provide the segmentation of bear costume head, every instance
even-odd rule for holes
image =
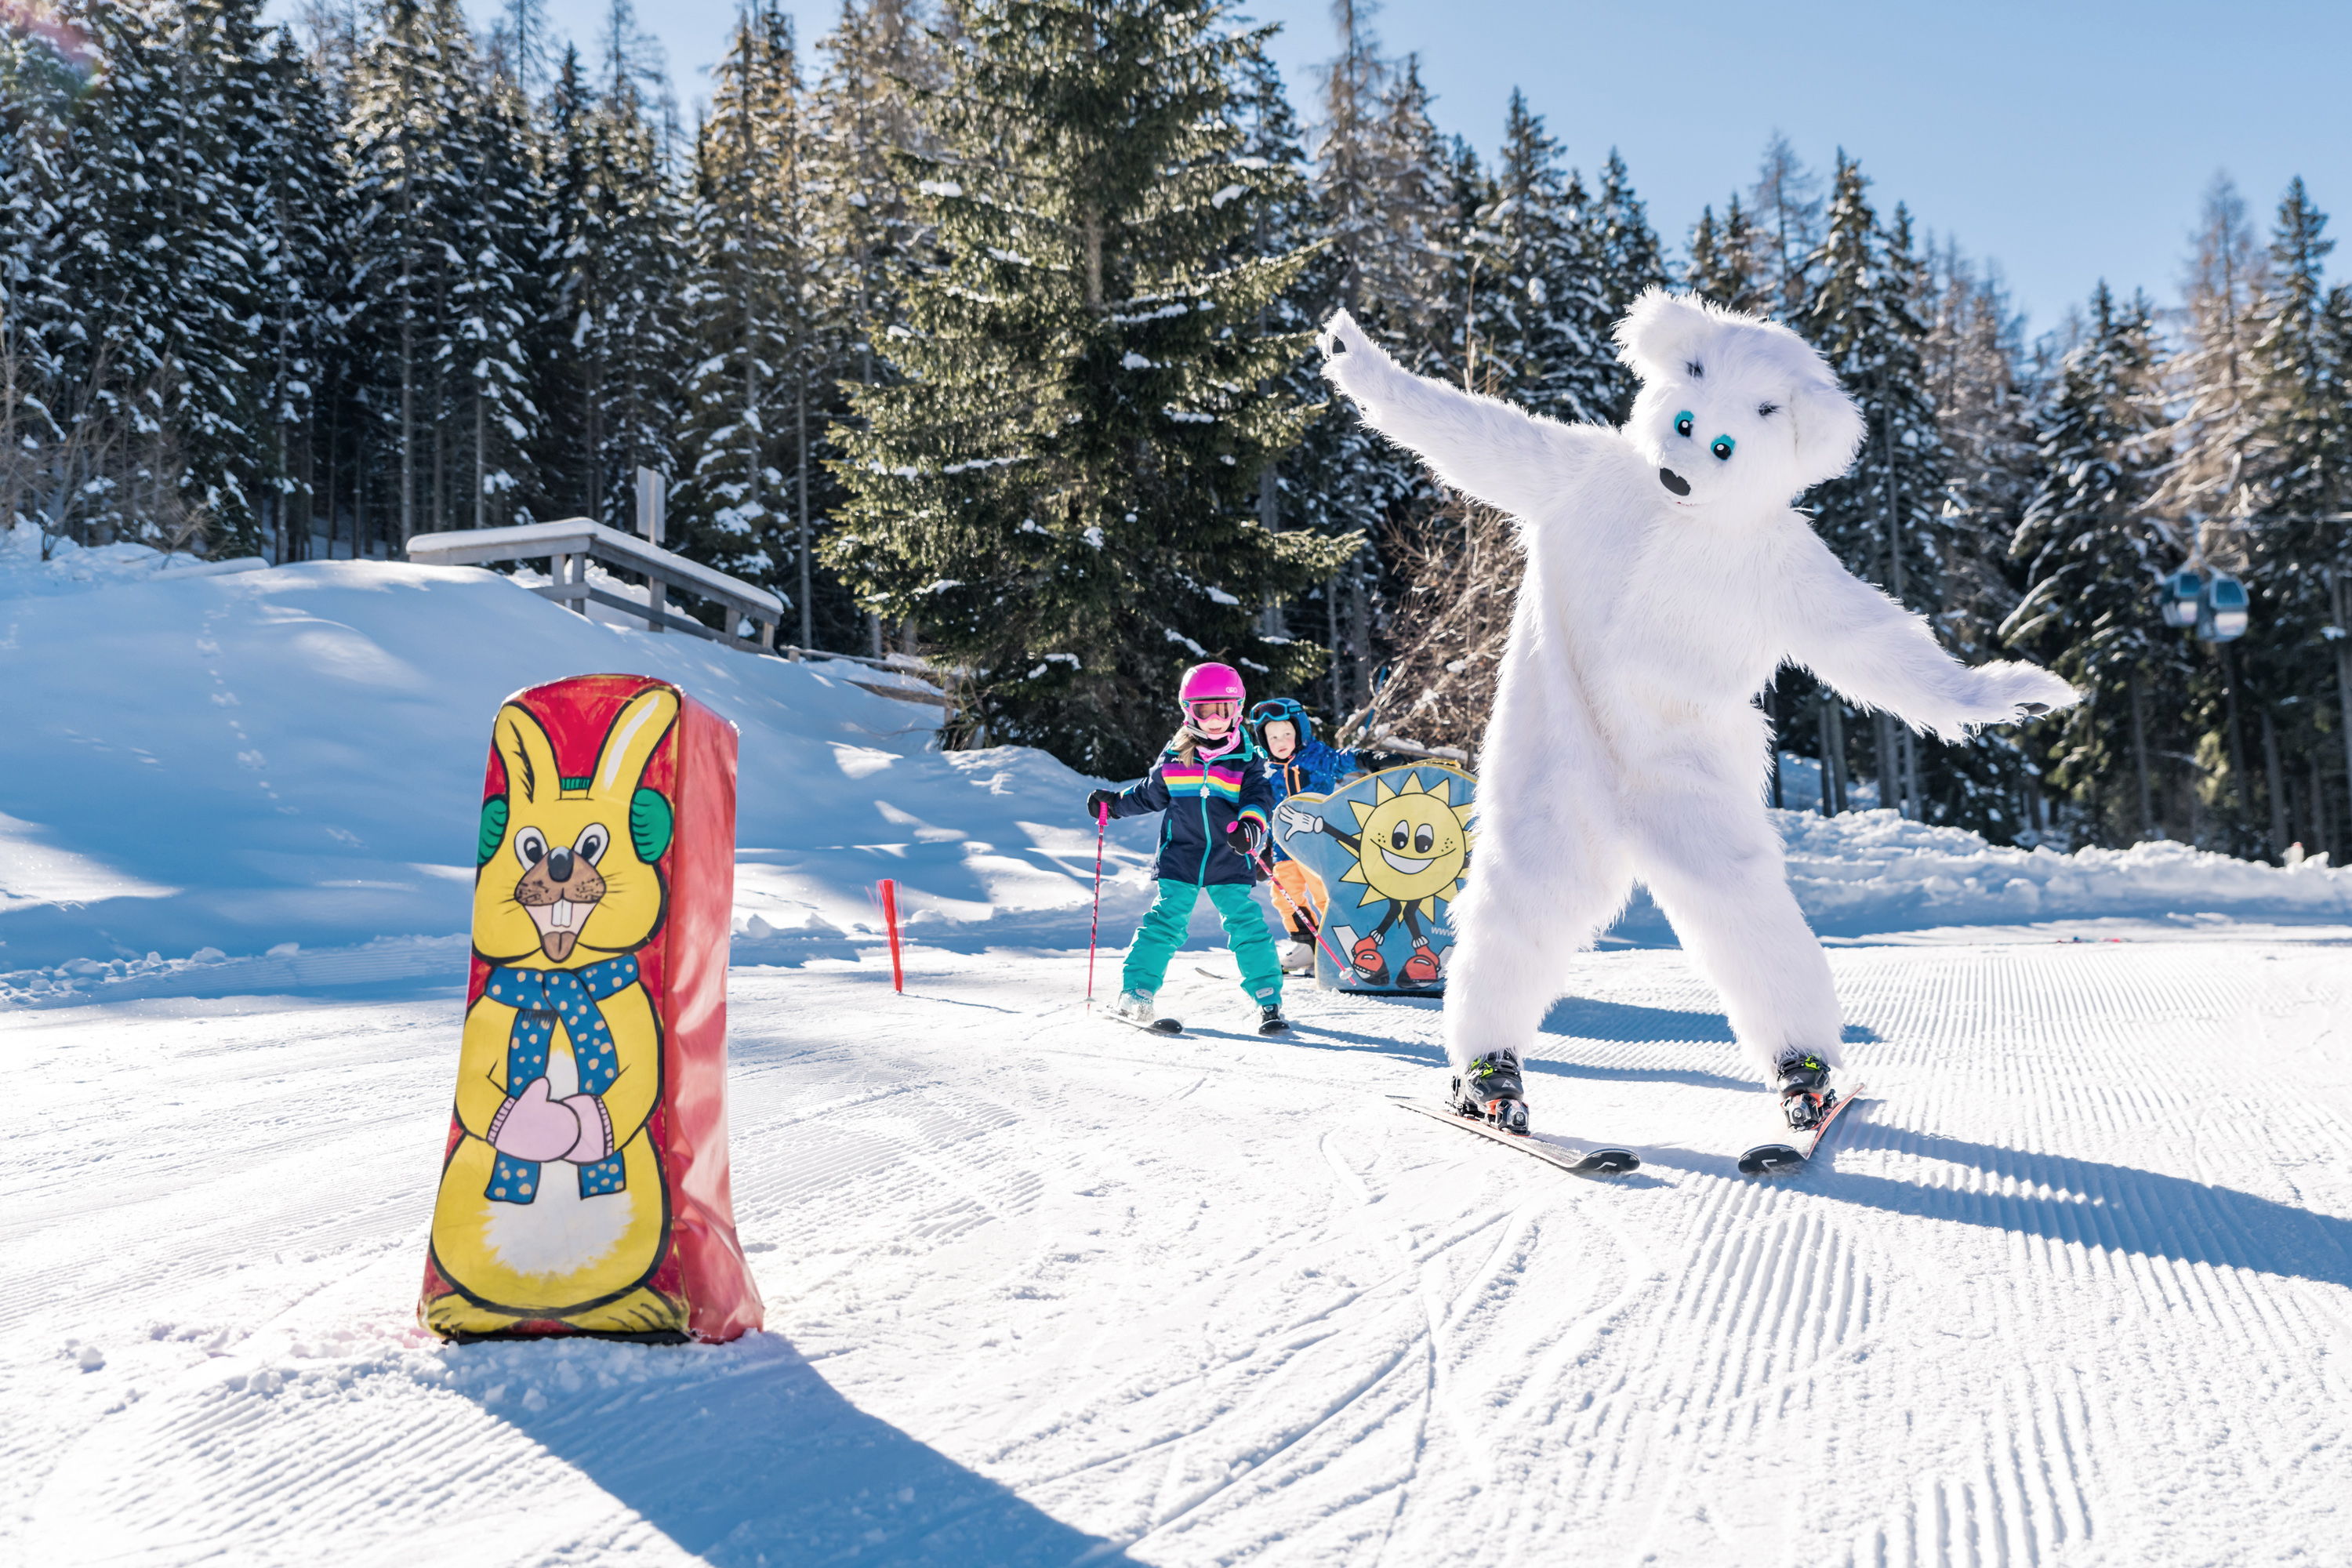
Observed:
[[[1680,510],[1776,514],[1804,489],[1846,472],[1865,434],[1864,419],[1818,352],[1786,327],[1654,287],[1642,294],[1614,331],[1619,359],[1636,373],[1642,384],[1623,433],[1654,465],[1671,505]]]

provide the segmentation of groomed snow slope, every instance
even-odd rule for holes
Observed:
[[[1833,955],[1869,1088],[1825,1167],[1779,1186],[1738,1177],[1732,1158],[1769,1123],[1710,997],[1674,952],[1610,952],[1583,961],[1531,1067],[1538,1126],[1642,1149],[1641,1174],[1584,1181],[1387,1107],[1383,1093],[1431,1091],[1440,1061],[1431,1005],[1305,995],[1297,1039],[1237,1033],[1226,986],[1181,971],[1176,999],[1205,1030],[1168,1041],[1089,1021],[1066,1002],[1077,955],[991,960],[923,952],[901,999],[879,958],[733,974],[731,1110],[738,1215],[769,1303],[769,1331],[725,1348],[434,1345],[412,1320],[460,998],[332,1005],[289,997],[137,1003],[18,1013],[3,1035],[19,1109],[5,1148],[10,1292],[0,1307],[0,1531],[26,1563],[2192,1563],[2342,1561],[2352,1362],[2352,970],[2340,948],[2232,942],[1846,949]]]
[[[1091,837],[1073,807],[1086,782],[1033,752],[929,752],[923,710],[846,685],[857,668],[793,666],[581,621],[485,573],[337,563],[178,580],[129,556],[79,581],[73,559],[0,579],[0,1064],[13,1105],[0,1152],[0,1562],[157,1563],[2178,1563],[2340,1560],[2352,1401],[2352,903],[2347,872],[2248,867],[2159,845],[2113,856],[2019,855],[1892,817],[1784,818],[1794,884],[1835,948],[1854,1072],[1870,1089],[1813,1171],[1776,1185],[1738,1177],[1735,1155],[1774,1130],[1711,994],[1671,948],[1615,946],[1579,961],[1529,1066],[1538,1128],[1640,1149],[1639,1175],[1583,1181],[1391,1109],[1381,1097],[1439,1088],[1435,1005],[1292,991],[1295,1037],[1247,1034],[1222,954],[1180,958],[1167,995],[1195,1028],[1171,1041],[1106,1026],[1080,1009]],[[460,1024],[467,861],[489,712],[516,686],[597,668],[668,674],[743,726],[743,858],[730,1001],[730,1114],[738,1215],[770,1306],[768,1331],[725,1347],[437,1345],[412,1316]],[[909,994],[894,997],[862,888],[893,873],[912,889]],[[1115,949],[1141,907],[1150,823],[1117,826],[1104,928]]]

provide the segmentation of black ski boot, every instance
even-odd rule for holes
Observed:
[[[1278,1003],[1264,1005],[1260,1010],[1260,1018],[1257,1027],[1260,1035],[1271,1035],[1287,1032],[1291,1026],[1289,1022],[1284,1016]]]
[[[1818,1125],[1836,1101],[1836,1094],[1828,1085],[1830,1068],[1816,1055],[1800,1052],[1783,1058],[1776,1067],[1775,1075],[1784,1118],[1791,1131],[1809,1131]]]
[[[1450,1108],[1467,1118],[1484,1121],[1504,1131],[1526,1136],[1530,1127],[1518,1060],[1514,1053],[1497,1052],[1478,1057],[1472,1061],[1465,1074],[1451,1080]]]

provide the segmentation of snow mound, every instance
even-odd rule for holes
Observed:
[[[125,584],[171,579],[174,581],[241,574],[266,569],[269,563],[257,556],[206,561],[187,553],[160,552],[144,545],[129,542],[87,548],[66,537],[50,540],[47,558],[44,560],[39,530],[20,526],[0,531],[0,598],[72,594]]]
[[[884,697],[877,687],[928,694],[919,679],[841,661],[797,663],[583,618],[484,570],[338,561],[210,576],[140,563],[135,545],[79,553],[117,563],[68,596],[17,530],[0,579],[0,724],[10,764],[0,772],[0,993],[147,994],[156,988],[282,981],[278,972],[194,973],[197,949],[250,957],[294,943],[303,958],[289,973],[331,974],[318,952],[461,935],[468,928],[476,818],[491,716],[509,692],[565,675],[619,670],[671,679],[740,729],[736,960],[775,963],[847,954],[880,929],[869,889],[892,876],[911,935],[941,945],[1084,942],[1096,845],[1080,804],[1090,783],[1040,752],[1017,748],[942,753],[935,747],[939,706]],[[1115,825],[1106,864],[1106,918],[1132,919],[1147,898],[1150,822]],[[348,967],[354,980],[383,974],[382,950]]]
[[[1972,832],[1913,822],[1884,808],[1828,818],[1794,812],[1774,813],[1787,849],[1790,881],[1810,921],[1823,934],[1855,936],[1939,926],[2012,924],[2063,920],[2173,917],[2213,913],[2285,923],[2352,921],[2352,868],[2331,868],[2315,860],[2284,868],[2238,859],[2169,841],[2145,842],[2126,849],[2084,848],[2070,854],[1991,846]]]

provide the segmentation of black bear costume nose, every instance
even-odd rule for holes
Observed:
[[[1660,482],[1675,496],[1688,496],[1691,488],[1688,482],[1668,468],[1661,467],[1659,470]]]
[[[566,883],[571,879],[574,869],[574,855],[571,849],[558,848],[550,852],[547,858],[548,875],[551,880],[558,884]]]

